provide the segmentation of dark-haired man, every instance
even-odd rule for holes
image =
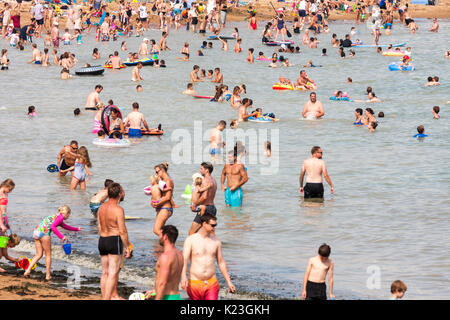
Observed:
[[[96,85],[94,91],[92,92],[88,95],[85,107],[86,110],[97,110],[97,105],[102,102],[101,101],[99,95],[103,88],[101,85]]]
[[[100,238],[99,237],[98,247],[101,258],[102,270],[102,274],[100,283],[102,298],[104,300],[119,300],[120,298],[117,292],[117,286],[120,269],[121,260],[124,249],[125,251],[125,256],[128,260],[130,254],[127,229],[125,223],[125,217],[123,208],[118,205],[124,199],[125,193],[120,184],[116,183],[111,183],[108,187],[108,201],[98,208],[98,227]]]
[[[203,162],[201,165],[200,172],[203,177],[203,181],[200,187],[201,194],[197,201],[191,205],[191,210],[197,213],[189,231],[189,235],[196,233],[200,229],[202,224],[201,217],[199,210],[197,210],[198,206],[205,205],[205,213],[209,214],[215,217],[217,212],[216,208],[214,204],[214,200],[217,188],[217,184],[215,180],[211,175],[213,171],[213,165],[209,162]]]
[[[186,290],[191,300],[217,300],[220,287],[216,277],[216,267],[215,262],[217,261],[218,266],[226,281],[230,291],[234,293],[235,289],[228,272],[226,263],[222,255],[222,246],[221,241],[217,239],[214,233],[217,223],[216,217],[206,213],[201,217],[202,227],[199,232],[189,236],[184,242],[183,253],[184,261],[181,282],[182,289]],[[187,277],[187,267],[190,260],[189,280]]]
[[[222,154],[221,153],[221,148],[225,147],[225,142],[222,141],[221,133],[226,127],[226,121],[222,120],[217,124],[217,126],[211,130],[210,137],[210,147],[209,152],[211,156],[218,155]]]
[[[149,298],[152,293],[156,293],[155,300],[182,300],[179,293],[179,285],[183,268],[183,257],[180,251],[174,246],[178,236],[178,231],[176,227],[172,225],[167,225],[162,227],[161,232],[162,233],[161,240],[164,246],[164,251],[159,257],[155,267],[156,274],[155,283],[155,290],[146,292],[146,294]]]
[[[248,181],[248,176],[246,171],[244,165],[237,162],[237,158],[239,153],[236,145],[235,150],[228,153],[233,156],[233,163],[226,163],[223,169],[221,176],[221,187],[224,192],[225,202],[227,207],[241,207],[243,199],[243,193],[241,187],[243,185]],[[227,180],[227,186],[225,186],[225,180]]]
[[[124,122],[125,127],[129,127],[128,132],[128,137],[131,138],[140,138],[142,137],[141,128],[141,124],[142,124],[148,132],[149,128],[144,116],[140,111],[139,113],[139,105],[136,101],[132,105],[133,111],[129,114],[127,116]]]
[[[66,175],[68,171],[62,172],[60,171],[65,170],[73,166],[74,166],[76,159],[78,155],[78,142],[74,140],[70,142],[70,145],[66,146],[62,149],[58,155],[57,166],[59,167],[59,171],[58,175],[61,177]]]
[[[322,149],[318,146],[314,146],[311,150],[312,157],[304,161],[301,169],[300,178],[300,193],[304,193],[304,198],[308,199],[312,198],[323,199],[323,195],[324,191],[323,185],[322,174],[330,186],[332,194],[334,192],[334,188],[330,178],[327,171],[325,163],[322,159],[323,153]],[[303,189],[303,183],[305,172],[306,174],[306,184]]]

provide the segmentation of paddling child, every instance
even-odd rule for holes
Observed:
[[[192,95],[196,93],[194,89],[193,90],[193,85],[192,83],[188,83],[187,85],[187,89],[183,91],[183,94],[190,95]]]
[[[326,291],[326,285],[325,283],[327,274],[328,272],[329,290],[329,295],[330,299],[334,300],[333,287],[334,281],[333,277],[334,263],[329,257],[332,248],[326,244],[319,246],[318,255],[309,259],[303,282],[302,298],[308,300],[327,300]]]
[[[415,138],[423,138],[429,136],[424,133],[425,131],[424,127],[425,126],[421,125],[417,127],[417,132],[419,133],[413,136]]]
[[[105,202],[108,197],[108,186],[112,184],[115,181],[108,179],[106,179],[104,183],[104,188],[98,191],[91,199],[89,205],[91,212],[96,219],[98,210],[103,203]],[[99,133],[103,132],[103,136],[105,134],[102,130],[97,133]]]
[[[439,113],[440,111],[440,107],[438,106],[434,106],[433,109],[433,119],[440,119]]]
[[[51,232],[54,232],[57,237],[62,240],[62,243],[69,240],[59,232],[57,228],[60,226],[69,231],[80,231],[83,229],[70,226],[63,222],[70,217],[71,209],[65,205],[58,208],[58,214],[51,215],[44,218],[40,224],[35,229],[33,235],[34,241],[35,239],[36,255],[31,260],[29,266],[23,275],[26,277],[30,275],[32,268],[42,257],[43,253],[45,253],[46,265],[46,279],[47,281],[51,279]]]

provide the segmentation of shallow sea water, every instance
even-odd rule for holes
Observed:
[[[10,177],[16,182],[16,189],[10,194],[9,217],[12,230],[25,238],[17,249],[31,256],[35,249],[31,241],[33,229],[44,217],[55,212],[59,205],[68,204],[73,212],[68,224],[84,227],[82,232],[69,234],[75,254],[66,258],[59,247],[53,253],[62,265],[75,264],[96,275],[100,273],[97,251],[97,229],[88,206],[90,197],[102,187],[104,179],[110,178],[124,185],[126,196],[123,206],[127,215],[143,217],[143,220],[126,222],[135,251],[134,257],[127,261],[121,279],[144,288],[152,282],[157,242],[152,230],[155,214],[143,192],[155,165],[164,161],[170,162],[169,172],[175,183],[175,202],[181,205],[167,222],[178,227],[180,232],[178,243],[180,249],[194,217],[181,197],[193,173],[198,171],[202,159],[193,154],[209,146],[206,140],[200,147],[192,142],[192,160],[187,164],[177,164],[173,153],[178,129],[186,129],[194,138],[194,120],[201,121],[203,135],[220,120],[237,119],[237,113],[227,104],[194,99],[182,94],[194,63],[207,70],[220,67],[230,88],[245,82],[248,96],[266,112],[273,112],[281,121],[273,124],[244,123],[242,129],[274,129],[272,141],[274,151],[272,161],[278,157],[280,166],[274,175],[262,175],[260,169],[265,164],[247,162],[249,181],[244,187],[244,206],[240,209],[225,209],[223,192],[217,191],[218,224],[217,235],[223,242],[223,251],[233,280],[242,298],[270,297],[286,299],[298,298],[308,258],[314,256],[322,242],[330,244],[335,265],[335,292],[337,299],[381,299],[389,297],[391,282],[401,278],[408,286],[407,299],[450,299],[448,271],[450,266],[449,243],[450,130],[446,124],[449,117],[449,60],[444,58],[450,30],[450,22],[442,20],[438,35],[427,32],[432,21],[420,19],[418,32],[415,36],[396,24],[391,36],[382,36],[379,43],[395,43],[407,41],[412,50],[417,71],[409,73],[388,71],[388,64],[399,59],[377,55],[375,49],[355,48],[356,58],[340,59],[330,43],[331,34],[319,34],[319,49],[301,48],[302,54],[286,54],[295,67],[270,69],[267,62],[246,63],[247,49],[251,47],[270,55],[274,47],[265,47],[260,44],[261,23],[257,32],[249,31],[245,23],[230,23],[223,34],[231,34],[234,27],[238,27],[243,41],[241,55],[232,51],[234,41],[230,41],[230,51],[222,52],[219,42],[213,40],[214,48],[203,50],[205,57],[195,55],[204,39],[184,30],[172,31],[167,44],[173,50],[161,54],[168,67],[164,69],[142,68],[144,92],[138,94],[131,79],[131,68],[118,71],[107,70],[101,77],[76,77],[67,81],[59,80],[59,68],[27,65],[25,61],[31,59],[31,47],[25,53],[7,47],[11,65],[9,71],[0,73],[0,120],[1,180]],[[102,101],[112,99],[128,113],[134,101],[138,101],[150,125],[154,127],[161,123],[166,132],[162,137],[145,137],[142,142],[120,150],[97,147],[92,144],[93,113],[83,111],[86,98],[96,84],[103,84]],[[60,179],[46,171],[47,164],[56,163],[58,151],[73,139],[88,147],[94,174],[85,191],[69,191],[70,177]],[[330,176],[335,186],[333,196],[325,184],[325,202],[321,205],[306,205],[298,193],[300,165],[314,145],[321,145]],[[309,92],[277,92],[270,88],[282,75],[294,80],[309,59],[324,67],[307,69],[307,73],[318,85],[317,96],[324,104],[326,115],[322,121],[300,121],[302,107],[309,97]],[[366,86],[371,86],[383,102],[370,105],[376,112],[383,111],[376,134],[352,125],[354,108],[369,104],[329,101],[328,97],[336,90],[347,91],[352,99],[365,99]],[[98,47],[102,56],[101,63],[126,40],[130,49],[137,51],[141,38],[119,38],[118,42],[96,43],[93,34],[83,37],[84,45],[61,46],[60,52],[73,51],[82,67],[83,63],[98,64],[91,56],[93,47]],[[330,29],[340,38],[350,31],[353,22],[333,22]],[[190,43],[191,58],[189,62],[175,61],[185,40]],[[199,94],[213,95],[213,83],[199,83],[194,88]],[[424,87],[428,75],[439,75],[442,85],[431,88]],[[371,37],[365,24],[360,24],[358,39],[371,44]],[[421,123],[429,136],[423,142],[412,138]],[[38,117],[30,120],[26,114],[28,105],[36,106]],[[433,120],[431,109],[435,104],[441,107],[441,120]],[[160,31],[150,30],[145,37],[159,41]],[[213,174],[219,184],[222,165],[216,165]],[[82,107],[82,115],[76,119],[72,113],[75,107]],[[328,57],[320,56],[323,47],[328,49]],[[353,84],[347,86],[345,79],[353,77]],[[37,40],[39,48],[43,48],[42,39]],[[120,51],[120,56],[126,60],[127,54]],[[258,148],[266,141],[259,139]],[[295,35],[296,46],[300,39]]]

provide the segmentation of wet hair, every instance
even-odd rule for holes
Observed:
[[[366,90],[368,92],[366,93],[372,92],[372,87],[370,86],[368,86]]]
[[[271,142],[270,141],[266,141],[265,144],[266,149],[270,151],[271,151]]]
[[[428,83],[429,82],[433,81],[433,77],[429,76],[427,79]]]
[[[383,118],[384,116],[384,112],[380,111],[378,114],[378,117]]]
[[[35,107],[33,106],[29,106],[28,109],[28,114],[30,114],[34,112],[35,111]]]
[[[166,173],[168,170],[169,164],[166,162],[159,164],[154,167],[154,169],[159,168],[159,169],[163,169]]]
[[[105,134],[104,130],[99,130],[97,133],[98,136],[100,137],[105,135]]]
[[[203,162],[201,165],[203,168],[208,170],[210,174],[213,172],[213,165],[209,162]]]
[[[139,104],[136,102],[135,101],[132,105],[133,109],[139,109]]]
[[[108,197],[111,199],[116,199],[119,197],[122,190],[121,184],[114,182],[107,187],[108,193]]]
[[[419,125],[417,128],[417,130],[419,134],[423,134],[425,130],[423,125]]]
[[[253,55],[254,49],[254,48],[251,48],[247,50],[250,51]]]
[[[318,254],[323,257],[329,257],[331,250],[330,246],[324,243],[324,244],[321,245],[318,250]]]
[[[364,109],[372,115],[374,115],[374,113],[373,109],[369,108]]]
[[[248,98],[244,98],[242,101],[243,106],[244,105],[248,103],[246,102],[249,102],[249,99]]]
[[[440,111],[440,107],[438,106],[434,106],[433,109],[433,110],[437,115]]]
[[[99,84],[95,86],[95,89],[103,89],[103,86]]]
[[[391,293],[402,292],[406,292],[407,288],[407,286],[401,281],[399,280],[395,280],[391,285]]]
[[[221,120],[221,122],[220,120],[218,124],[221,125],[226,126],[226,121],[225,120]]]
[[[113,183],[114,183],[114,181],[110,179],[105,179],[104,185],[106,189],[107,188]]]
[[[217,221],[217,218],[214,216],[208,213],[205,213],[204,215],[200,217],[200,219],[203,225],[203,223],[209,223],[210,219],[211,220]]]
[[[361,116],[363,114],[363,110],[360,108],[356,108],[355,111],[356,112],[360,114]]]
[[[323,48],[322,51],[323,54],[326,54],[327,50],[326,48]]]
[[[352,78],[350,76],[349,78],[348,76],[347,81],[352,82]]]
[[[175,244],[176,241],[178,237],[178,231],[176,227],[172,225],[164,225],[161,230],[162,236],[168,235],[167,236],[170,243]]]
[[[10,188],[8,189],[13,189],[15,186],[15,184],[13,180],[11,179],[7,179],[5,180],[0,184],[0,188],[5,187]]]
[[[438,82],[439,81],[439,77],[438,76],[434,76],[433,79],[434,81]]]
[[[321,149],[320,146],[313,146],[311,150],[311,154],[314,155],[317,151]]]
[[[80,115],[81,111],[80,112],[80,108],[75,108],[77,109],[73,109],[75,110],[73,111],[75,116],[76,116]]]

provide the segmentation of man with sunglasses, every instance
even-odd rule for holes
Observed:
[[[334,193],[334,188],[330,178],[327,171],[325,163],[322,159],[323,154],[322,149],[318,146],[314,146],[311,150],[312,157],[304,161],[301,169],[300,178],[300,193],[304,193],[304,199],[309,199],[314,198],[319,199],[323,199],[323,195],[324,191],[323,185],[322,174],[331,188],[331,193]],[[303,189],[303,181],[306,172],[306,184]]]
[[[59,168],[59,175],[60,177],[64,176],[68,173],[66,172],[61,173],[61,170],[65,170],[73,166],[74,166],[76,159],[78,155],[78,142],[74,140],[70,142],[70,145],[66,146],[62,149],[58,155],[57,165]]]
[[[216,238],[214,231],[217,225],[217,218],[207,213],[201,216],[202,226],[199,232],[189,236],[184,242],[183,253],[184,263],[182,272],[181,285],[182,289],[186,290],[191,300],[218,300],[219,286],[216,276],[216,270],[215,261],[217,261],[218,266],[223,275],[226,282],[229,288],[230,292],[235,292],[235,288],[231,280],[228,272],[226,263],[222,255],[222,244],[220,240]],[[190,260],[189,281],[187,277],[187,267]]]

